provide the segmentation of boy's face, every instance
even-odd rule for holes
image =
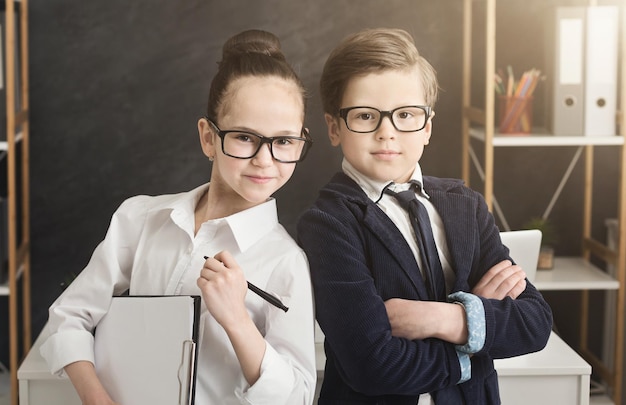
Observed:
[[[378,129],[369,133],[356,133],[348,129],[344,119],[326,113],[325,117],[328,127],[328,135],[333,146],[341,146],[344,156],[351,165],[361,173],[374,180],[382,182],[394,181],[401,184],[409,180],[430,138],[432,129],[432,120],[428,119],[426,125],[422,130],[414,132],[401,132],[396,129],[388,116],[383,118]],[[392,70],[355,77],[349,81],[342,99],[341,108],[360,106],[372,107],[382,111],[389,111],[405,106],[425,105],[424,94],[417,67],[410,70]]]

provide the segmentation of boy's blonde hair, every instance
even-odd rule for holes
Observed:
[[[349,80],[356,76],[382,72],[388,70],[402,70],[417,67],[422,81],[426,106],[434,107],[438,93],[438,84],[435,71],[428,61],[420,55],[410,34],[401,29],[392,29],[380,28],[362,30],[343,39],[331,53],[325,63],[320,82],[321,99],[326,113],[336,116],[341,108],[340,104]]]

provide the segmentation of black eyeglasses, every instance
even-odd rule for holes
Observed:
[[[414,132],[422,130],[426,125],[431,114],[431,108],[428,106],[415,105],[413,106],[404,106],[396,108],[390,111],[382,111],[372,107],[358,106],[339,109],[339,115],[345,122],[348,129],[353,132],[360,133],[368,133],[376,131],[380,126],[382,120],[385,116],[389,117],[395,129],[401,132]]]
[[[301,137],[293,136],[266,137],[252,132],[239,130],[221,130],[211,119],[206,118],[209,123],[214,127],[218,135],[221,139],[222,151],[225,155],[235,158],[242,159],[249,159],[254,157],[266,142],[270,147],[270,153],[274,160],[283,163],[295,163],[303,160],[313,143],[307,128],[301,129]]]

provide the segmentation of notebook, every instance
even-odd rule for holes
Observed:
[[[195,379],[200,301],[200,296],[122,296],[114,297],[108,312],[99,323],[95,331],[95,363],[96,371],[105,388],[115,402],[123,404],[178,405],[193,405],[195,398]]]
[[[509,248],[509,254],[516,264],[520,265],[527,274],[527,279],[532,283],[535,278],[537,267],[541,242],[542,234],[540,230],[533,229],[531,230],[522,230],[501,232],[500,235],[503,244]]]

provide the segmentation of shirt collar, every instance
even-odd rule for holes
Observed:
[[[385,188],[390,187],[397,192],[407,190],[410,186],[410,181],[416,181],[423,185],[423,177],[420,165],[417,163],[409,182],[400,184],[393,183],[392,181],[381,182],[371,179],[360,172],[349,162],[344,158],[342,162],[342,170],[361,187],[368,197],[375,202],[378,202],[384,193]],[[429,195],[422,188],[419,194],[425,198],[429,198]]]
[[[244,251],[254,244],[272,230],[278,225],[278,218],[275,198],[270,198],[265,202],[257,205],[253,207],[224,218],[228,224],[240,250]]]
[[[185,192],[176,194],[164,195],[161,196],[161,201],[153,206],[149,211],[157,211],[168,210],[181,211],[185,216],[194,215],[196,205],[202,196],[208,191],[209,183],[206,183],[195,188],[195,189]]]
[[[275,198],[270,198],[265,202],[257,205],[248,209],[218,220],[225,222],[229,228],[239,248],[242,252],[254,244],[269,232],[274,229],[278,222],[276,202]],[[171,198],[165,199],[159,204],[155,205],[150,211],[171,210],[171,218],[179,226],[185,230],[185,223],[193,230],[195,226],[195,208],[202,195],[208,191],[209,182],[185,193],[171,195]]]

